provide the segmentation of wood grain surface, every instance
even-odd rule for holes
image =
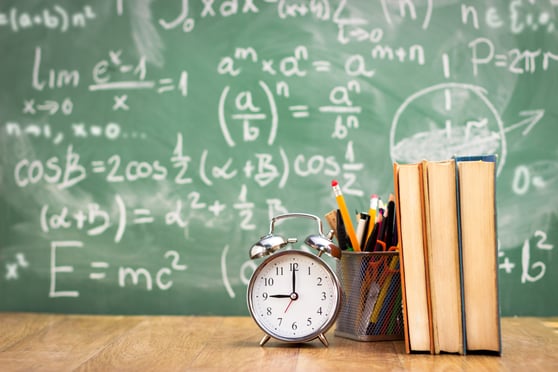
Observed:
[[[326,335],[331,345],[327,349],[317,340],[304,344],[285,344],[271,339],[264,347],[258,346],[262,333],[249,317],[135,316],[108,316],[60,315],[25,313],[0,313],[0,370],[5,371],[98,371],[174,371],[178,370],[281,371],[413,370],[502,371],[558,371],[558,318],[502,318],[503,356],[405,354],[403,341],[360,342],[334,336],[332,330]]]

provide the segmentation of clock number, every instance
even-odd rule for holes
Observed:
[[[311,268],[312,267],[308,266],[308,274],[310,277],[311,273]]]
[[[327,299],[326,293],[325,291],[320,293],[322,293],[322,295],[321,300],[324,301]]]
[[[318,286],[322,286],[322,284],[323,278],[321,277],[317,277],[318,282],[317,285]]]
[[[290,263],[290,270],[291,272],[296,271],[298,271],[298,268],[299,264],[295,262],[296,263]]]
[[[293,322],[291,326],[292,330],[297,330],[298,326],[297,326],[296,322],[297,321]]]
[[[274,285],[274,281],[273,278],[263,278],[264,280],[264,286],[272,286]]]
[[[268,316],[272,315],[272,309],[271,307],[267,307],[267,314]]]
[[[276,276],[283,276],[283,267],[276,267]]]
[[[307,318],[307,326],[311,326],[312,324],[312,320],[309,316],[309,318]]]
[[[277,318],[279,322],[279,325],[277,326],[281,326],[283,318],[282,317],[278,317],[280,318]]]
[[[262,294],[262,298],[265,300],[267,300],[268,296],[268,293],[267,292],[263,292]]]
[[[322,307],[319,307],[317,311],[318,314],[322,315],[323,314]]]

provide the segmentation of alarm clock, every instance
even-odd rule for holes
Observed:
[[[264,333],[259,346],[263,346],[272,337],[283,342],[298,343],[307,342],[318,338],[327,348],[328,342],[324,334],[334,323],[339,313],[342,300],[342,290],[336,274],[320,256],[325,253],[337,259],[341,258],[341,250],[332,242],[333,230],[326,237],[323,233],[321,220],[316,216],[304,213],[287,213],[271,218],[269,233],[250,248],[250,258],[254,259],[269,256],[259,265],[251,276],[247,290],[247,302],[251,316]],[[289,244],[297,242],[296,238],[287,239],[274,234],[275,223],[286,218],[306,218],[316,221],[319,235],[310,235],[304,241],[306,245],[316,250],[316,255],[305,251],[292,249],[276,252]]]

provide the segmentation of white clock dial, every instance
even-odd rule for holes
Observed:
[[[339,281],[333,272],[325,262],[316,256],[302,251],[284,251],[275,254],[266,259],[253,274],[248,290],[248,301],[251,314],[262,330],[270,336],[283,341],[290,341],[303,342],[311,340],[326,332],[334,322],[338,312],[341,295]]]

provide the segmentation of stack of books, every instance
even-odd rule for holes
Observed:
[[[397,218],[400,223],[398,232],[400,244],[402,291],[406,352],[413,352],[465,354],[475,352],[501,355],[500,311],[498,298],[496,212],[495,185],[496,156],[457,157],[444,161],[424,161],[412,164],[394,164],[394,182]]]

